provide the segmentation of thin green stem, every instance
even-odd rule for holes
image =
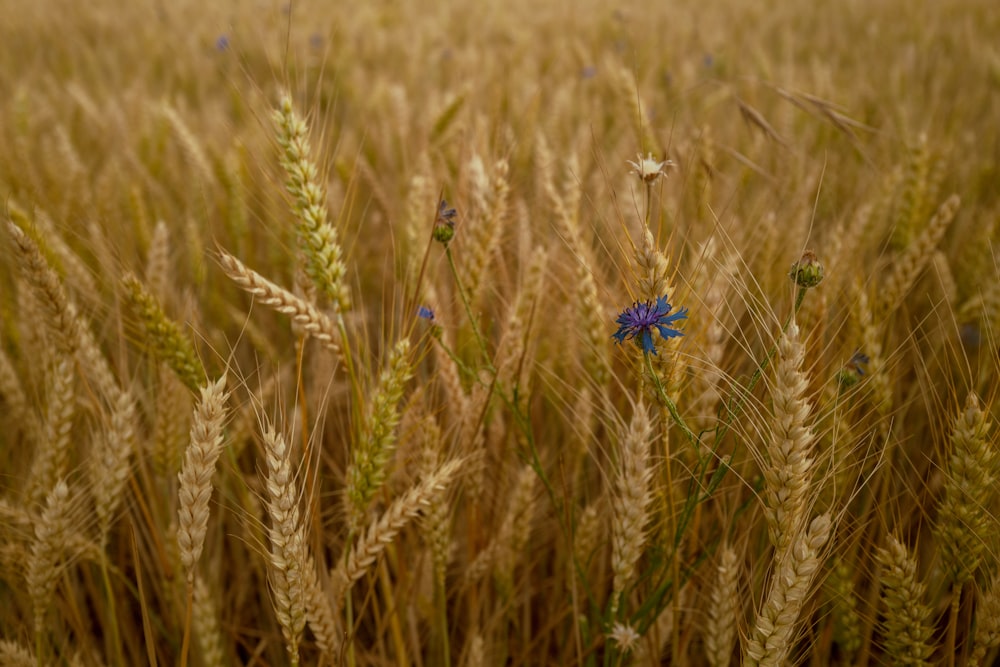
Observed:
[[[465,290],[459,277],[458,273],[450,247],[446,247],[445,252],[448,263],[456,284],[457,288],[475,337],[479,346],[490,369],[494,370],[489,360],[488,349],[485,339],[480,331]]]
[[[669,396],[663,387],[659,377],[653,368],[650,354],[644,351],[643,353],[647,368],[650,373],[660,399],[667,408],[670,413],[673,420],[687,437],[691,443],[695,446],[696,450],[700,450],[700,440],[687,425],[679,413],[675,403]]]
[[[443,667],[451,667],[451,662],[448,623],[447,600],[445,586],[444,582],[440,581],[435,577],[434,590],[434,602],[437,613],[437,635],[436,639],[438,646],[438,653]]]
[[[109,607],[108,612],[110,632],[110,640],[112,644],[115,656],[119,665],[125,665],[123,654],[117,617],[115,599],[107,566],[107,558],[101,557],[101,570]]]
[[[348,586],[348,590],[344,592],[345,598],[344,604],[345,622],[345,627],[347,630],[346,660],[348,667],[355,667],[356,660],[353,642],[353,610],[352,597],[350,593],[350,589]]]

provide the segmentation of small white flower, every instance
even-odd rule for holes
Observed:
[[[627,653],[633,650],[637,645],[640,639],[639,633],[630,625],[617,622],[613,625],[609,636],[618,646],[623,653]]]
[[[638,175],[642,180],[648,184],[652,183],[661,175],[666,175],[665,168],[675,165],[671,160],[658,161],[654,159],[651,153],[647,153],[647,155],[644,159],[641,154],[637,154],[637,161],[627,161],[633,168],[632,172]]]

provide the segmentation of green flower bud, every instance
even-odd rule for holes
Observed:
[[[824,270],[822,265],[815,254],[812,250],[807,250],[803,254],[801,259],[792,265],[789,276],[797,285],[803,288],[814,288],[822,282],[824,275]]]

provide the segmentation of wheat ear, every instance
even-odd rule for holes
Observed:
[[[226,375],[202,387],[200,400],[194,411],[190,435],[190,442],[186,450],[182,468],[178,476],[179,482],[178,495],[179,501],[177,538],[180,551],[180,559],[185,571],[188,584],[193,585],[196,578],[196,565],[203,549],[209,515],[209,503],[212,492],[212,479],[217,461],[223,450],[223,427],[227,415],[225,405],[228,396],[225,391]]]
[[[179,325],[168,317],[156,299],[133,274],[128,273],[121,279],[125,297],[138,317],[143,329],[152,354],[172,369],[186,386],[193,391],[198,391],[205,382],[206,376],[205,370],[197,356],[192,342],[183,332]]]
[[[192,622],[198,647],[201,653],[202,663],[207,667],[222,667],[227,664],[222,644],[222,638],[216,606],[216,599],[205,583],[201,576],[196,576],[193,585]]]
[[[181,117],[171,106],[164,104],[160,110],[173,130],[180,143],[186,162],[196,173],[202,187],[208,188],[214,181],[213,172],[207,156],[200,142]]]
[[[6,667],[38,667],[39,663],[30,650],[12,641],[4,640],[0,640],[0,663]]]
[[[321,183],[315,163],[311,159],[307,125],[296,113],[290,96],[284,95],[272,117],[278,132],[278,142],[282,150],[281,164],[287,175],[287,189],[294,199],[293,210],[297,220],[297,233],[300,249],[306,260],[305,271],[317,289],[341,312],[350,310],[350,295],[345,281],[346,269],[336,231],[328,220],[325,188]]]
[[[958,195],[953,194],[941,205],[924,230],[901,254],[895,262],[883,288],[879,311],[887,316],[901,304],[922,270],[932,258],[934,252],[958,211],[961,201]]]
[[[335,354],[340,355],[340,334],[336,324],[332,319],[309,302],[272,282],[250,269],[234,256],[223,250],[219,250],[219,259],[222,269],[240,288],[256,297],[262,303],[280,313],[290,316],[293,322],[311,335]]]
[[[18,376],[18,372],[10,358],[4,351],[0,348],[0,395],[7,407],[8,413],[12,418],[11,422],[19,428],[29,442],[36,443],[42,442],[41,428],[35,413],[29,405],[28,400]]]
[[[497,244],[497,239],[501,238],[507,218],[509,189],[508,176],[509,167],[506,160],[500,159],[494,167],[494,177],[491,183],[480,157],[476,154],[471,160],[469,166],[473,189],[472,198],[475,203],[474,212],[469,221],[476,223],[472,226],[467,252],[462,255],[465,259],[462,266],[463,282],[473,306],[479,303],[483,286],[483,276],[487,271]]]
[[[524,386],[527,370],[530,366],[524,358],[526,352],[525,335],[532,316],[532,310],[537,304],[541,296],[545,278],[545,270],[548,259],[548,252],[542,245],[532,251],[522,285],[518,290],[514,303],[510,309],[502,339],[501,349],[497,356],[496,364],[499,383],[503,386],[518,385],[519,393],[526,394]]]
[[[807,424],[812,409],[806,397],[808,380],[801,367],[804,359],[804,348],[800,341],[798,326],[793,321],[779,341],[775,383],[773,391],[773,422],[771,438],[767,445],[768,462],[763,472],[765,482],[764,501],[770,539],[778,554],[784,552],[790,541],[798,532],[805,520],[813,459],[810,454],[815,435]]]
[[[268,531],[270,546],[269,558],[270,562],[269,575],[275,612],[283,633],[293,666],[299,664],[299,647],[306,623],[308,584],[308,557],[305,531],[299,508],[299,494],[290,458],[290,448],[285,438],[267,423],[262,431],[268,470],[266,483],[267,495],[267,509],[271,524]]]
[[[355,541],[350,550],[331,574],[335,589],[335,599],[341,601],[352,585],[363,576],[376,561],[379,556],[408,522],[431,506],[436,496],[444,491],[464,464],[464,460],[453,460],[444,464],[435,472],[395,500],[381,517],[372,523],[364,533]]]
[[[577,313],[582,325],[584,341],[588,348],[584,364],[586,370],[600,387],[605,386],[610,377],[606,308],[601,300],[591,258],[592,250],[585,242],[578,218],[578,211],[574,205],[579,195],[579,183],[576,179],[580,167],[574,153],[566,159],[569,187],[562,193],[552,177],[550,165],[554,160],[544,136],[539,135],[536,140],[537,160],[540,164],[542,187],[548,198],[553,209],[557,229],[564,236],[568,249],[575,259],[574,266],[574,301],[578,304]]]
[[[1000,575],[993,575],[988,587],[983,593],[978,602],[975,615],[975,628],[972,653],[969,661],[970,665],[985,665],[984,660],[988,651],[1000,646]]]
[[[160,475],[172,477],[180,468],[183,456],[189,442],[190,421],[193,413],[192,406],[194,397],[176,375],[161,363],[156,370],[155,411],[152,439],[152,456],[155,470]]]
[[[32,465],[28,488],[31,499],[37,503],[42,503],[58,479],[64,478],[68,471],[73,420],[76,408],[76,397],[75,384],[76,376],[75,365],[70,357],[61,356],[53,366],[48,390],[46,412],[41,442]]]
[[[645,406],[641,402],[635,407],[633,417],[626,432],[622,435],[612,498],[612,556],[613,586],[611,606],[612,616],[617,612],[622,596],[634,578],[636,565],[642,553],[648,536],[645,527],[649,517],[648,508],[652,497],[650,487],[653,471],[649,464],[649,460],[653,431],[651,419]]]
[[[882,586],[881,598],[885,607],[882,644],[888,658],[894,665],[929,665],[933,649],[930,643],[934,631],[931,622],[931,610],[924,601],[926,586],[917,579],[917,561],[902,543],[890,534],[887,538],[886,546],[878,549],[876,558],[881,567],[880,579]]]
[[[731,663],[733,649],[737,633],[741,602],[739,582],[739,557],[736,550],[731,545],[724,545],[720,550],[715,582],[710,592],[708,612],[704,635],[704,644],[708,663],[713,667],[728,667]]]
[[[512,589],[514,569],[518,561],[523,555],[532,527],[537,508],[534,496],[535,487],[538,480],[538,474],[531,465],[524,465],[518,473],[507,506],[506,514],[495,539],[499,547],[495,565],[495,576],[498,588],[506,595]]]
[[[435,584],[444,587],[450,553],[451,539],[451,522],[448,504],[445,496],[439,494],[434,497],[425,511],[421,527],[424,538],[430,549],[432,557]],[[419,427],[422,433],[423,446],[421,460],[421,467],[424,475],[431,475],[441,465],[442,453],[441,430],[433,416],[426,416],[420,423]]]
[[[35,527],[35,539],[32,545],[26,576],[29,594],[34,615],[36,636],[43,632],[45,614],[49,607],[61,569],[59,565],[70,528],[69,512],[71,504],[69,489],[65,481],[59,480],[47,496],[45,507]]]
[[[849,661],[862,646],[863,638],[862,617],[858,610],[858,597],[853,580],[853,569],[839,557],[836,556],[826,585],[830,591],[832,599],[833,631],[833,639]]]
[[[974,393],[970,393],[953,429],[951,441],[952,448],[942,502],[934,530],[944,561],[956,583],[965,583],[975,575],[995,527],[995,520],[987,511],[994,493],[997,452],[987,436],[992,425]]]
[[[639,270],[637,279],[640,298],[655,300],[664,295],[674,293],[674,287],[669,280],[669,261],[666,256],[656,243],[652,233],[648,227],[643,223],[641,244],[636,248],[635,262]]]
[[[595,557],[595,553],[602,544],[605,534],[606,509],[605,502],[601,497],[589,503],[579,515],[579,519],[573,537],[573,556],[578,567],[584,572]]]
[[[408,358],[409,352],[409,342],[404,338],[396,344],[381,375],[367,407],[359,439],[353,453],[353,459],[346,472],[347,482],[345,498],[349,530],[355,535],[365,521],[369,503],[386,479],[386,469],[396,445],[396,430],[400,417],[398,404],[402,397],[405,385],[413,372]]]
[[[307,619],[316,641],[317,645],[326,656],[336,656],[340,648],[340,640],[341,632],[337,617],[329,595],[323,590],[318,577],[312,557],[307,558],[307,566],[305,570],[306,608]]]
[[[118,395],[113,406],[108,429],[97,439],[97,447],[92,460],[92,474],[94,495],[102,546],[107,540],[113,518],[119,503],[130,472],[130,459],[136,448],[136,423],[137,419],[133,397],[128,391],[122,391]]]
[[[828,513],[814,519],[807,530],[803,530],[788,544],[788,551],[783,554],[773,575],[769,591],[763,607],[755,622],[755,627],[747,648],[744,664],[750,667],[776,667],[784,665],[794,645],[796,626],[802,610],[808,598],[814,577],[822,561],[820,552],[830,536],[832,521]]]
[[[57,348],[67,356],[73,356],[78,348],[80,339],[79,322],[75,305],[70,302],[55,270],[49,265],[38,245],[25,231],[12,222],[8,222],[7,227],[15,246],[17,260],[24,276],[31,287],[43,312],[45,325],[50,333]]]
[[[476,633],[471,635],[467,642],[466,654],[462,664],[465,667],[484,667],[487,665],[484,640],[481,634]]]

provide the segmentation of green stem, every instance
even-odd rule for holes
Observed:
[[[466,294],[465,290],[459,277],[452,253],[450,247],[446,247],[445,252],[448,263],[458,289],[464,307],[475,337],[479,346],[490,369],[493,370],[492,365],[489,361],[488,349],[485,340],[480,331],[472,311],[471,305]]]
[[[353,643],[353,627],[354,623],[353,616],[353,608],[352,597],[350,591],[350,586],[344,594],[345,598],[344,604],[345,616],[345,628],[347,635],[346,660],[348,667],[355,667],[355,653]],[[350,551],[346,548],[345,551]]]
[[[643,353],[646,364],[657,390],[658,395],[670,413],[672,418],[696,449],[699,449],[700,441],[698,437],[692,431],[680,415],[675,403],[669,396],[663,387],[659,377],[653,368],[650,354],[644,351]]]
[[[674,549],[678,549],[683,536],[694,515],[694,510],[698,504],[709,498],[724,476],[727,466],[721,464],[709,482],[707,490],[702,492],[694,487],[707,471],[713,456],[699,457],[697,474],[692,476],[692,487],[678,521],[674,537]],[[747,400],[769,366],[777,350],[777,343],[768,352],[753,374],[747,386],[742,392],[734,408],[728,408],[727,418],[716,430],[714,447],[716,451],[735,420],[742,412]],[[646,366],[652,377],[659,397],[667,408],[675,422],[697,449],[700,444],[700,437],[694,434],[681,417],[675,403],[668,396],[653,368],[649,353],[643,352]],[[639,612],[639,616],[653,608],[658,612],[661,608],[660,603],[668,590],[677,583],[673,577],[660,585]],[[782,328],[784,332],[801,307],[807,288],[799,288],[793,311]]]
[[[651,183],[646,183],[646,195],[645,218],[645,223],[648,230],[649,226],[651,215],[651,193],[652,187]]]
[[[108,612],[110,632],[110,639],[112,643],[113,649],[119,665],[125,665],[123,657],[117,618],[115,599],[107,566],[107,558],[101,557],[101,568],[102,576],[108,600]]]
[[[451,665],[446,592],[444,582],[440,581],[435,577],[434,597],[437,610],[437,629],[439,652],[443,667],[450,667]]]

